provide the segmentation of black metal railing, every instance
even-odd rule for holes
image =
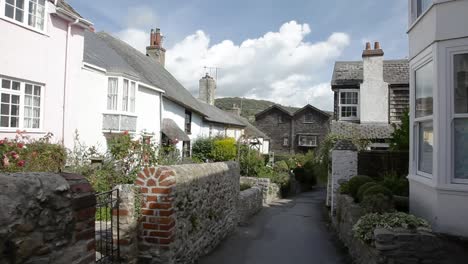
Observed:
[[[119,190],[117,189],[110,191],[96,194],[97,205],[96,206],[96,224],[95,228],[96,232],[96,263],[119,263],[120,255],[119,242]],[[114,211],[116,215],[113,215]]]

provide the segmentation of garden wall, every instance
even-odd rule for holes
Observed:
[[[140,263],[193,263],[201,256],[209,252],[221,242],[237,226],[237,205],[239,197],[239,178],[240,173],[238,163],[233,162],[221,163],[185,165],[165,167],[147,168],[139,174],[136,184],[141,187],[143,203],[141,212],[142,216],[139,225],[138,243]]]
[[[95,233],[94,226],[96,198],[89,183],[81,175],[44,173],[18,173],[14,174],[0,174],[0,263],[57,263],[86,264],[95,262]]]
[[[381,177],[383,173],[395,172],[399,175],[408,175],[409,157],[409,152],[401,151],[361,151],[358,155],[358,175],[365,175],[376,178]]]
[[[411,232],[405,229],[394,230],[380,229],[374,230],[374,238],[375,242],[371,245],[363,243],[361,240],[355,237],[352,230],[354,226],[365,213],[359,205],[353,202],[353,200],[350,196],[338,194],[337,199],[337,206],[336,217],[332,220],[340,238],[348,248],[350,254],[357,264],[396,264],[441,263],[442,250],[443,246],[441,241],[437,236],[432,233],[421,230],[415,232]]]
[[[281,198],[281,191],[279,186],[271,181],[271,180],[267,178],[245,177],[241,177],[240,179],[240,183],[243,184],[247,184],[251,186],[260,188],[262,190],[263,196],[263,204],[266,205],[270,204],[272,202]]]
[[[250,218],[261,210],[263,206],[263,195],[262,190],[258,187],[253,187],[240,192],[238,205],[238,214],[239,216],[238,221],[239,225],[243,225],[247,224]]]

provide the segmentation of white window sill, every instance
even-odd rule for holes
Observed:
[[[20,130],[22,134],[44,134],[44,135],[48,133],[40,129],[35,130],[31,129],[24,129],[16,128],[12,129],[4,128],[0,128],[0,133],[12,133],[16,134],[18,130]],[[24,133],[22,132],[25,131]]]
[[[105,115],[118,115],[134,117],[138,117],[139,116],[135,113],[130,112],[114,111],[106,111],[102,113]]]
[[[33,32],[44,36],[47,37],[51,37],[46,33],[45,29],[44,31],[38,30],[40,29],[35,28],[23,23],[10,18],[5,16],[0,16],[0,19],[16,25],[25,29]],[[45,21],[47,21],[46,19]]]

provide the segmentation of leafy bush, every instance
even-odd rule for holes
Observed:
[[[66,161],[67,153],[64,147],[58,144],[54,144],[50,142],[52,134],[48,134],[44,137],[39,139],[33,139],[24,135],[24,132],[18,131],[15,139],[6,139],[0,140],[0,154],[1,158],[0,167],[0,172],[21,172],[25,171],[32,172],[59,172],[64,168]]]
[[[199,138],[193,143],[192,150],[192,157],[197,160],[199,160],[205,162],[213,159],[214,140],[210,138]]]
[[[390,142],[390,146],[392,150],[402,150],[407,151],[409,150],[410,136],[410,121],[409,110],[406,110],[402,118],[401,123],[400,125],[394,124],[392,124],[394,131],[391,136]]]
[[[240,151],[240,159],[239,159],[241,175],[246,176],[256,177],[259,175],[260,171],[264,166],[265,168],[265,162],[262,156],[258,151],[251,149],[246,146],[241,146]]]
[[[357,222],[353,228],[354,235],[358,238],[367,243],[371,243],[374,238],[374,230],[377,228],[387,228],[385,229],[404,228],[410,230],[415,230],[418,228],[425,228],[430,230],[430,226],[428,222],[415,216],[399,212],[392,213],[378,214],[374,213],[365,215]]]
[[[237,155],[237,151],[236,140],[233,138],[218,138],[220,139],[215,139],[213,143],[213,151],[212,153],[214,162],[215,161],[227,161],[236,159]]]
[[[358,189],[357,197],[357,201],[359,202],[362,201],[364,197],[364,193],[371,187],[373,187],[377,185],[377,183],[375,182],[368,182],[364,184]]]
[[[409,181],[405,178],[401,177],[397,174],[395,172],[392,172],[384,174],[383,178],[382,185],[391,190],[394,195],[404,196],[408,197],[409,195]]]
[[[355,201],[358,201],[357,194],[360,187],[365,184],[369,182],[372,182],[373,180],[371,177],[362,175],[352,177],[349,181],[349,194],[353,197]]]
[[[376,194],[368,195],[364,197],[361,203],[361,207],[365,210],[366,213],[384,213],[391,212],[395,211],[394,203],[392,197],[390,197],[382,193],[378,193]]]
[[[342,183],[339,188],[339,190],[340,194],[345,194],[349,195],[350,194],[349,191],[349,181]]]
[[[289,172],[290,170],[288,165],[286,161],[282,160],[283,161],[277,161],[274,166],[275,171],[280,172]]]
[[[381,194],[388,197],[389,199],[393,199],[393,195],[391,191],[387,188],[381,185],[378,185],[377,183],[377,185],[370,187],[363,193],[363,200],[368,196],[376,195],[377,194]]]

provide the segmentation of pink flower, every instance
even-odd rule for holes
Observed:
[[[20,161],[16,164],[20,167],[24,167],[25,163],[26,163],[25,160],[22,160]]]
[[[0,140],[0,145],[3,145],[5,142],[5,140]]]
[[[22,143],[18,143],[17,146],[18,148],[22,149],[24,146],[24,144]]]
[[[17,153],[13,153],[15,154],[12,154],[12,158],[16,160],[20,159],[19,158],[19,155]]]
[[[128,135],[129,134],[129,130],[128,132],[127,130],[123,132],[124,135]]]

